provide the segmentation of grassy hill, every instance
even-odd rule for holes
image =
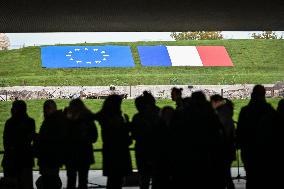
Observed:
[[[78,45],[130,45],[135,61],[136,67],[132,68],[86,68],[54,69],[45,69],[41,67],[40,47],[30,47],[14,50],[4,51],[0,51],[0,86],[27,85],[41,85],[45,86],[52,85],[112,85],[130,85],[149,84],[153,85],[158,84],[224,84],[247,83],[274,83],[277,81],[284,81],[284,65],[283,61],[284,57],[284,40],[202,40],[198,41],[182,41],[160,42],[144,42],[120,43],[75,44]],[[161,45],[218,45],[225,46],[235,66],[226,68],[224,67],[141,67],[136,45]]]

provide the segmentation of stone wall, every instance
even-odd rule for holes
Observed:
[[[3,87],[0,88],[0,100],[10,100],[21,99],[25,100],[32,99],[72,99],[80,97],[85,99],[88,98],[97,99],[101,99],[111,94],[118,94],[125,98],[132,99],[140,95],[145,90],[149,91],[157,98],[165,99],[169,99],[170,97],[171,88],[174,87],[183,88],[183,96],[190,96],[192,92],[197,91],[202,91],[208,96],[215,94],[220,94],[227,98],[232,99],[242,99],[249,98],[251,92],[254,85],[250,84],[244,84],[240,85],[195,85],[191,86],[185,85],[149,85],[127,86],[49,86],[45,87],[41,86],[25,86]],[[266,84],[264,85],[267,89],[267,96],[270,97],[284,96],[284,86],[273,89],[275,85],[271,84]]]

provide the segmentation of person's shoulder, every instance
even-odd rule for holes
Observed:
[[[161,108],[157,106],[155,106],[155,110],[157,114],[158,113],[161,111]]]
[[[31,123],[33,123],[31,122],[35,123],[35,120],[32,118],[28,116],[27,115],[27,119],[26,120]]]
[[[11,125],[9,124],[13,123],[14,120],[11,116],[10,119],[9,117],[7,121],[6,119],[5,125]]]
[[[11,117],[7,119],[6,122],[10,122],[14,120],[13,117]]]
[[[241,112],[245,112],[250,110],[248,109],[251,109],[251,106],[250,105],[246,105],[241,108]]]
[[[64,116],[62,115],[64,115],[64,111],[60,109],[58,110],[57,110],[53,113],[56,115]]]
[[[57,121],[62,120],[68,119],[67,118],[65,114],[62,110],[58,110],[56,111],[49,116],[49,117],[45,119],[50,120],[59,120]]]
[[[94,121],[95,120],[99,122],[102,122],[105,118],[103,117],[105,117],[103,112],[99,111],[99,112],[93,114]]]
[[[267,101],[265,104],[266,108],[270,110],[274,110],[273,106],[269,103]]]
[[[133,119],[136,118],[143,117],[144,115],[144,113],[140,112],[136,112],[138,113],[134,114]]]
[[[95,114],[90,111],[89,111],[84,114],[85,118],[90,119],[95,119],[93,118],[97,115]]]
[[[266,113],[267,117],[269,117],[273,119],[276,117],[277,117],[277,112],[270,103],[267,103],[266,108]]]
[[[145,120],[145,115],[141,113],[137,113],[133,116],[132,121],[133,122],[137,122],[135,123],[140,122],[142,122],[140,121]]]
[[[229,110],[226,106],[222,105],[222,106],[216,108],[215,114],[216,113],[219,115],[226,115],[226,112],[227,114]]]
[[[145,111],[143,112],[141,112],[137,114],[137,118],[139,119],[143,119],[142,120],[148,119],[153,117],[153,115],[156,115],[155,112],[151,112]]]

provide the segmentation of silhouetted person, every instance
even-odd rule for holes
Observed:
[[[91,112],[84,104],[81,99],[75,99],[70,102],[69,106],[66,111],[67,116],[68,120],[67,131],[67,139],[66,156],[65,163],[67,171],[67,189],[74,189],[76,185],[76,178],[78,173],[79,181],[79,189],[86,189],[88,182],[88,173],[91,163],[92,165],[95,161],[93,153],[93,146],[92,144],[96,142],[98,137],[97,129],[93,120],[93,116]]]
[[[284,99],[281,99],[278,104],[277,111],[277,128],[275,132],[277,133],[276,136],[274,136],[276,139],[276,148],[278,159],[278,161],[275,161],[275,164],[279,164],[274,167],[279,167],[277,166],[281,165],[281,170],[283,170],[284,168],[284,166],[282,162],[284,158],[282,151],[281,150],[281,153],[279,149],[283,149],[284,145],[284,140],[283,136],[284,130]],[[279,183],[279,184],[282,183],[282,176],[279,174],[277,178],[278,180],[276,184]]]
[[[278,104],[277,110],[278,124],[280,128],[278,128],[282,131],[278,132],[282,134],[284,130],[284,99],[281,99]]]
[[[183,104],[182,93],[183,89],[181,88],[179,88],[173,87],[171,91],[171,96],[172,100],[176,102],[176,109],[178,110],[183,108]]]
[[[156,188],[161,189],[171,189],[175,187],[172,184],[173,168],[172,153],[171,149],[172,151],[173,146],[172,145],[171,130],[172,122],[174,115],[175,111],[172,107],[168,106],[164,106],[160,111],[160,123],[157,128],[154,128],[155,138],[154,144],[153,144],[155,148],[154,171],[154,177],[156,180]]]
[[[284,117],[284,99],[281,99],[278,104],[277,111],[280,117],[281,116],[283,119]]]
[[[148,189],[150,185],[150,180],[152,177],[153,189],[155,186],[155,178],[153,178],[154,169],[155,147],[155,142],[157,137],[155,131],[159,125],[160,121],[159,114],[159,108],[155,104],[155,99],[151,94],[144,90],[143,95],[136,98],[135,103],[138,113],[134,115],[131,125],[132,127],[132,137],[136,141],[135,145],[135,149],[136,161],[140,178],[140,189]]]
[[[39,165],[42,182],[40,187],[44,189],[57,188],[61,188],[62,184],[59,175],[59,168],[63,165],[64,161],[64,154],[66,138],[65,134],[66,132],[66,123],[67,121],[65,116],[61,110],[57,110],[56,103],[52,100],[48,100],[44,102],[43,108],[44,116],[44,120],[42,123],[40,130],[36,147],[38,158],[38,165]]]
[[[33,140],[35,135],[35,123],[34,119],[30,118],[27,113],[27,108],[25,102],[21,100],[17,100],[13,102],[11,112],[11,117],[6,121],[4,129],[3,137],[4,151],[5,149],[2,165],[4,172],[4,177],[16,178],[18,184],[18,188],[23,189],[33,189],[33,181],[32,168],[34,164],[32,145]]]
[[[172,139],[174,147],[173,150],[174,169],[173,174],[174,184],[174,188],[225,188],[224,161],[224,135],[222,125],[212,107],[202,92],[194,92],[189,100],[188,98],[187,106],[181,111],[176,111],[173,119],[171,132],[172,134]]]
[[[107,189],[122,189],[123,180],[124,176],[130,175],[132,173],[131,156],[130,158],[129,146],[132,142],[129,133],[129,127],[127,122],[122,115],[121,108],[122,98],[117,95],[110,95],[104,102],[102,109],[97,113],[95,117],[99,122],[101,126],[101,131],[103,146],[103,175],[108,177],[107,180]]]
[[[283,162],[284,156],[282,150],[284,147],[284,140],[283,135],[284,131],[284,127],[283,106],[283,100],[278,103],[277,111],[266,114],[261,121],[258,131],[256,132],[257,136],[256,141],[257,146],[256,149],[256,156],[258,156],[258,161],[261,166],[258,166],[256,172],[258,181],[263,177],[265,178],[258,183],[257,188],[264,188],[262,189],[271,188],[279,188],[283,183],[283,174],[280,174],[279,170],[283,170],[284,168]]]
[[[213,95],[210,97],[210,102],[214,110],[215,110],[221,106],[225,103],[224,100],[224,99],[221,95],[217,94]]]
[[[234,109],[233,104],[230,100],[226,99],[225,99],[221,96],[217,94],[211,96],[210,99],[212,106],[215,110],[223,126],[223,128],[225,139],[225,164],[226,184],[226,188],[229,189],[233,189],[235,188],[231,175],[231,166],[232,162],[236,159],[235,135],[235,128],[233,118],[233,113]]]
[[[271,122],[275,114],[275,112],[271,105],[266,102],[265,97],[265,88],[261,85],[256,85],[253,90],[249,104],[241,109],[239,116],[238,126],[236,131],[237,137],[237,145],[241,152],[241,157],[245,168],[247,179],[246,187],[249,189],[254,188],[263,188],[264,184],[260,181],[265,173],[265,164],[268,163],[267,160],[264,163],[261,157],[269,154],[269,151],[267,151],[267,145],[272,141],[270,140],[272,132],[269,131],[275,124]]]

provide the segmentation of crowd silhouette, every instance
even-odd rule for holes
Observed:
[[[6,121],[3,134],[4,154],[2,165],[4,172],[4,178],[14,179],[16,189],[33,189],[32,168],[36,157],[41,176],[36,183],[37,188],[44,189],[59,189],[63,187],[59,175],[59,170],[65,165],[67,174],[67,189],[88,189],[88,172],[91,166],[95,161],[93,145],[98,140],[98,132],[95,120],[99,123],[101,130],[103,166],[103,175],[107,177],[107,189],[119,189],[123,187],[124,178],[132,174],[132,165],[129,146],[135,143],[135,154],[137,167],[139,175],[139,189],[165,189],[182,188],[205,189],[211,188],[222,189],[235,189],[231,174],[231,164],[236,158],[236,152],[239,148],[246,173],[246,189],[263,188],[276,188],[281,185],[281,176],[275,169],[283,170],[282,162],[284,158],[281,152],[283,148],[284,104],[284,99],[280,100],[276,110],[265,100],[265,88],[261,85],[256,85],[253,89],[250,101],[240,112],[238,122],[233,121],[234,107],[232,101],[219,95],[210,96],[210,102],[201,91],[193,92],[190,97],[182,98],[182,89],[173,88],[171,94],[172,100],[176,102],[176,109],[169,106],[159,108],[156,104],[156,100],[150,92],[145,91],[134,100],[137,111],[130,122],[128,115],[124,114],[121,109],[122,99],[119,95],[112,95],[108,96],[99,112],[94,113],[86,107],[83,101],[79,98],[70,101],[69,106],[62,110],[58,110],[55,101],[51,100],[44,101],[43,109],[44,119],[42,123],[38,135],[35,130],[35,121],[28,116],[26,103],[21,100],[14,101],[11,110],[11,117]]]

